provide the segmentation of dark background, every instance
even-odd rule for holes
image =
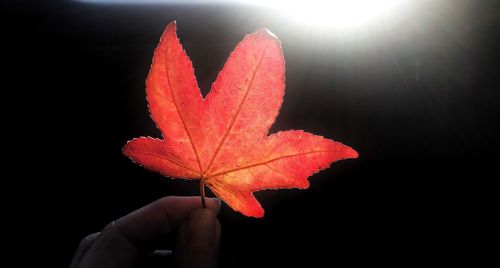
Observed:
[[[310,178],[311,186],[308,190],[261,191],[256,194],[266,211],[264,219],[246,218],[224,205],[220,217],[222,227],[221,264],[226,267],[294,266],[304,264],[315,267],[323,263],[412,263],[438,257],[462,261],[471,255],[462,251],[481,229],[468,224],[481,222],[483,201],[477,202],[478,193],[493,179],[499,162],[497,120],[499,100],[499,46],[500,6],[492,1],[430,1],[385,27],[353,37],[313,31],[264,9],[229,5],[97,5],[66,1],[3,1],[2,6],[3,80],[3,108],[10,107],[3,115],[4,121],[13,127],[5,131],[9,137],[3,147],[15,146],[12,157],[17,176],[12,177],[23,189],[9,204],[22,206],[17,215],[26,216],[34,234],[20,241],[21,248],[40,248],[53,267],[68,265],[79,240],[117,218],[166,195],[198,195],[198,183],[163,178],[134,164],[121,154],[121,148],[130,138],[147,135],[161,137],[148,115],[143,84],[151,62],[153,51],[166,24],[177,19],[180,39],[193,62],[200,87],[205,95],[231,50],[244,35],[266,26],[282,40],[286,62],[287,87],[283,107],[272,130],[301,129],[335,139],[351,146],[360,153],[360,159],[341,161]],[[15,225],[21,218],[14,217],[9,220]]]

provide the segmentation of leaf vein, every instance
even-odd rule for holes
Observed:
[[[156,157],[161,159],[166,160],[180,167],[184,168],[193,172],[197,174],[201,174],[197,171],[189,167],[175,161],[169,158],[159,154],[149,152],[145,152],[134,150],[129,150],[132,152],[137,154],[141,154],[143,155]]]
[[[261,165],[266,165],[269,163],[287,158],[295,157],[309,154],[320,153],[326,153],[329,151],[310,151],[308,152],[300,153],[296,154],[286,155],[278,157],[261,162],[256,163],[245,166],[240,167],[220,172],[219,172],[206,176],[207,179],[218,176],[224,174],[235,172],[241,170],[250,168]]]

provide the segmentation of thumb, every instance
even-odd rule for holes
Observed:
[[[178,234],[176,250],[176,267],[186,268],[187,267],[217,267],[218,261],[218,253],[221,229],[220,224],[214,212],[208,209],[198,209],[193,211],[183,223]]]

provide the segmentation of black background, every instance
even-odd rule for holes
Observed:
[[[222,227],[221,264],[226,267],[293,266],[303,264],[318,266],[322,263],[359,262],[408,263],[446,256],[460,261],[468,256],[457,251],[471,235],[466,223],[481,219],[476,206],[477,186],[491,181],[498,162],[497,116],[499,101],[499,5],[484,1],[430,1],[381,29],[355,37],[341,36],[310,30],[264,9],[221,5],[97,5],[66,1],[8,1],[2,3],[4,82],[3,107],[10,107],[3,117],[12,127],[4,133],[10,136],[4,147],[15,146],[12,154],[22,191],[11,201],[13,205],[27,198],[34,199],[15,212],[28,215],[32,228],[42,238],[19,241],[27,247],[49,240],[44,248],[53,266],[67,266],[80,239],[87,234],[97,231],[109,222],[165,195],[198,195],[198,183],[163,178],[134,164],[121,154],[121,147],[131,138],[147,135],[161,137],[147,111],[143,82],[149,69],[153,51],[166,24],[177,19],[179,37],[192,61],[203,95],[207,92],[230,52],[245,34],[266,26],[280,38],[285,53],[287,82],[285,101],[272,130],[301,129],[335,139],[351,146],[360,153],[360,159],[337,162],[331,168],[313,176],[309,190],[264,191],[256,193],[267,213],[263,219],[246,218],[224,205],[220,217]]]

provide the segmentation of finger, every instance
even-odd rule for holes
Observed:
[[[202,267],[206,268],[213,267],[217,267],[221,228],[218,220],[215,214],[211,211],[207,209],[199,209],[192,212],[182,225],[179,231],[176,248],[174,252],[175,257],[176,267]]]
[[[149,256],[158,257],[167,258],[171,256],[172,254],[172,250],[156,250]]]
[[[87,251],[93,243],[100,233],[99,232],[88,235],[83,239],[82,239],[78,246],[70,265],[70,268],[77,268],[83,257],[86,253]]]
[[[152,252],[152,253],[144,255],[139,256],[137,261],[136,262],[135,267],[141,267],[156,268],[163,267],[161,268],[169,267],[173,267],[173,265],[172,250],[156,250]]]
[[[183,220],[188,216],[190,212],[201,207],[200,197],[179,197],[170,196],[161,199],[133,212],[126,216],[116,221],[114,227],[118,228],[128,240],[139,247],[152,246],[150,242],[154,242],[159,238],[164,238],[170,233],[172,228],[178,227]],[[206,204],[209,209],[218,214],[220,207],[220,200],[209,198]]]
[[[124,268],[133,267],[136,258],[138,254],[137,248],[125,237],[119,231],[117,228],[108,228],[107,230],[103,231],[88,250],[77,267],[82,268],[105,268],[103,267],[112,268]]]
[[[84,256],[79,267],[132,267],[139,251],[145,248],[152,248],[159,238],[166,238],[170,233],[172,229],[179,226],[180,222],[188,216],[191,211],[201,207],[201,202],[199,197],[167,197],[158,200],[146,206],[127,215],[104,228],[101,234]],[[207,207],[214,213],[218,213],[220,206],[220,200],[214,199],[207,199]]]

